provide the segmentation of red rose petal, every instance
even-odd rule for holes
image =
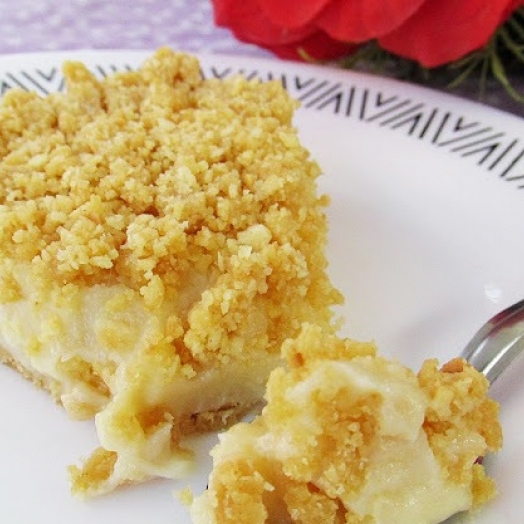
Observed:
[[[306,38],[311,34],[317,31],[312,25],[292,31],[273,23],[260,8],[258,2],[254,0],[213,0],[215,23],[220,26],[229,28],[239,40],[259,45],[264,47],[271,46],[285,46]]]
[[[238,39],[247,42],[256,44],[273,52],[278,56],[285,59],[296,59],[327,60],[342,57],[353,51],[356,46],[335,40],[311,24],[307,24],[299,28],[291,30],[276,24],[269,19],[264,11],[259,6],[260,2],[256,0],[213,0],[215,23],[220,26],[230,28]]]
[[[508,14],[508,8],[515,1],[509,0],[502,1],[486,0],[446,0],[445,7],[441,0],[427,0],[415,14],[397,29],[379,39],[379,44],[388,51],[417,61],[427,67],[435,67],[456,60],[486,44],[498,26]]]
[[[300,41],[284,45],[270,45],[264,46],[281,58],[295,60],[306,60],[319,61],[337,59],[348,55],[356,50],[358,46],[341,42],[331,38],[322,31],[318,31]]]
[[[333,38],[348,42],[361,42],[374,39],[391,31],[407,20],[426,0],[332,0],[326,8],[318,15],[317,24]],[[447,9],[447,3],[445,7],[441,4],[442,9]]]

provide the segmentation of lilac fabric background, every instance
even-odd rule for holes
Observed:
[[[0,0],[0,55],[15,53],[83,49],[129,49],[152,50],[164,45],[191,52],[230,54],[258,57],[272,57],[270,53],[251,45],[240,43],[225,29],[214,26],[212,6],[209,0],[6,0]],[[519,115],[524,115],[524,104],[520,104],[509,98],[502,88],[491,89],[485,100],[488,104]],[[470,83],[461,87],[455,94],[472,99],[476,98],[476,85]],[[515,82],[524,93],[524,71]]]
[[[266,52],[254,46],[240,43],[226,30],[214,27],[212,6],[209,0],[0,0],[0,54],[10,53],[78,49],[154,49],[162,45],[168,45],[189,51],[200,52],[232,53],[257,56],[270,56]]]

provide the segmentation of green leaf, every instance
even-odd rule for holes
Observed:
[[[491,70],[495,78],[501,83],[511,97],[512,96],[517,101],[524,102],[524,96],[517,92],[511,83],[507,76],[505,67],[500,57],[495,50],[493,50],[490,57],[491,59]]]

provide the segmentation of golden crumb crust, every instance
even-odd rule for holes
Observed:
[[[197,58],[165,48],[148,58],[139,70],[116,73],[99,81],[82,63],[64,63],[65,92],[42,97],[34,93],[11,90],[1,100],[0,113],[0,336],[10,362],[37,380],[43,374],[53,394],[76,419],[96,416],[113,448],[96,452],[83,470],[74,470],[83,491],[104,484],[112,472],[116,442],[146,442],[162,426],[169,427],[175,449],[182,433],[220,426],[242,414],[261,394],[267,373],[276,365],[282,341],[297,334],[303,321],[316,321],[331,330],[332,306],[342,300],[327,276],[325,197],[317,195],[319,168],[299,141],[292,119],[297,105],[278,82],[249,81],[240,76],[223,79],[203,79]],[[202,406],[200,412],[178,414],[175,399],[180,388],[188,400],[198,394],[198,378],[204,376],[208,388],[220,382],[219,376],[210,376],[210,370],[240,370],[244,367],[260,376],[248,399],[226,397],[220,406]],[[39,327],[28,328],[21,319],[29,315]]]
[[[7,261],[2,270],[0,297],[2,301],[16,300],[21,294],[10,264],[27,264],[39,287],[122,283],[141,294],[149,307],[157,307],[166,296],[177,295],[181,281],[200,275],[206,289],[205,304],[191,314],[196,323],[221,318],[212,334],[195,331],[190,334],[193,355],[203,360],[235,350],[224,339],[248,318],[239,314],[242,304],[264,295],[264,302],[278,305],[271,314],[282,319],[270,335],[273,341],[282,324],[296,324],[297,312],[314,308],[317,302],[341,300],[325,276],[326,260],[324,254],[326,227],[323,209],[328,200],[317,195],[315,184],[319,169],[299,142],[291,121],[296,105],[277,82],[246,81],[243,77],[202,80],[197,58],[163,49],[150,58],[139,71],[120,73],[99,81],[79,62],[64,65],[67,91],[42,98],[31,92],[10,91],[3,97],[0,113],[0,262]]]
[[[376,348],[371,344],[341,339],[314,326],[305,326],[300,336],[283,344],[288,368],[278,368],[271,374],[267,388],[267,404],[261,415],[252,422],[236,424],[221,436],[221,441],[212,452],[214,463],[207,490],[192,503],[191,511],[194,524],[332,523],[336,524],[429,523],[444,520],[453,513],[483,504],[495,495],[495,486],[477,459],[501,448],[502,437],[497,404],[487,397],[488,383],[484,376],[462,360],[452,361],[439,369],[435,360],[426,361],[418,374],[376,354]]]

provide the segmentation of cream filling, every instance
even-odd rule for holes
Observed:
[[[168,303],[154,312],[146,308],[139,294],[121,285],[99,285],[67,293],[67,289],[57,291],[43,302],[27,277],[21,273],[19,282],[24,298],[0,305],[0,344],[19,364],[36,377],[42,377],[73,418],[92,418],[96,413],[95,422],[100,442],[105,449],[117,452],[118,456],[113,474],[98,492],[109,491],[122,482],[156,476],[175,478],[186,474],[192,463],[191,453],[181,447],[172,437],[179,419],[196,414],[211,412],[210,416],[220,417],[223,409],[252,405],[262,399],[268,375],[280,362],[280,356],[255,355],[247,362],[234,362],[194,374],[181,372],[168,382],[150,377],[135,384],[129,370],[138,362],[137,374],[149,372],[147,366],[140,367],[141,352],[155,345],[163,337],[166,318],[179,304]],[[68,363],[79,362],[96,370],[98,379],[108,385],[101,388],[83,376],[75,376]],[[164,411],[164,418],[145,430],[136,420],[140,413],[158,407]]]
[[[225,407],[233,406],[237,403],[248,406],[261,401],[268,375],[279,363],[278,356],[271,359],[266,356],[251,364],[235,362],[219,369],[209,370],[192,379],[175,381],[168,387],[155,390],[154,384],[148,394],[147,405],[167,406],[169,410],[181,416],[209,412],[218,412]],[[183,441],[183,447],[174,446],[171,437],[171,430],[175,421],[173,417],[168,416],[143,438],[139,433],[133,439],[129,439],[115,427],[114,416],[131,403],[128,397],[129,393],[123,390],[112,401],[107,407],[96,416],[96,426],[101,443],[106,449],[118,451],[118,456],[113,481],[119,485],[118,477],[125,480],[143,476],[157,476],[171,478],[179,478],[189,473],[193,463],[191,454],[188,450],[189,442]]]
[[[72,374],[68,364],[80,361],[88,366],[93,364],[101,366],[100,377],[112,390],[116,369],[159,337],[165,310],[155,314],[145,308],[138,294],[121,285],[107,286],[98,285],[68,294],[58,292],[50,293],[49,300],[43,302],[27,280],[22,282],[24,298],[13,302],[0,304],[0,345],[20,364],[30,373],[47,379],[56,395],[73,418],[85,418],[75,407],[82,405],[91,407],[91,414],[101,409],[109,398],[83,377]]]
[[[365,485],[357,496],[342,500],[345,506],[360,515],[372,515],[376,524],[388,524],[392,522],[407,524],[435,524],[455,513],[471,507],[472,495],[469,487],[446,481],[430,447],[422,427],[428,401],[414,377],[399,364],[369,357],[361,357],[348,362],[328,362],[321,364],[329,369],[329,375],[337,377],[351,396],[356,398],[371,393],[379,393],[383,400],[380,410],[380,427],[376,446],[366,467],[367,473]],[[325,371],[319,366],[310,377],[290,392],[290,397],[306,399],[321,387]],[[319,480],[319,487],[323,487]]]
[[[428,443],[425,433],[421,429],[415,441],[409,442],[395,439],[391,440],[383,439],[373,455],[369,465],[366,484],[356,499],[344,502],[359,515],[371,514],[377,524],[387,524],[394,522],[405,524],[437,524],[456,513],[468,509],[472,503],[472,495],[470,487],[446,481]]]
[[[366,465],[366,480],[362,489],[356,494],[340,498],[346,508],[363,517],[368,515],[373,517],[375,524],[389,524],[393,522],[405,524],[437,524],[455,513],[468,509],[472,504],[472,495],[470,487],[450,482],[445,477],[430,447],[422,426],[428,401],[414,377],[398,364],[361,356],[349,362],[328,361],[320,363],[307,378],[287,391],[286,400],[296,406],[304,405],[292,430],[305,435],[316,434],[322,431],[314,417],[308,412],[307,405],[315,402],[315,393],[326,386],[328,379],[330,386],[343,387],[350,399],[377,392],[384,398],[379,415],[379,432],[371,457]],[[284,431],[277,435],[270,433],[259,435],[254,432],[235,433],[253,439],[253,446],[263,455],[275,458],[282,463],[300,453],[292,444],[293,438]],[[312,482],[323,491],[333,490],[328,481],[320,477]],[[246,443],[234,442],[235,448],[245,449]],[[218,456],[225,458],[229,453],[223,450]]]

